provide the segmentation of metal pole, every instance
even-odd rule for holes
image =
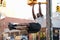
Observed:
[[[51,40],[51,25],[52,27],[51,22],[51,0],[45,0],[47,1],[46,8],[46,21],[47,33],[47,38],[46,36],[47,40]]]

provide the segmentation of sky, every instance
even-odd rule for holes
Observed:
[[[17,18],[28,19],[33,20],[32,13],[32,6],[30,6],[26,3],[28,3],[27,0],[6,0],[6,7],[0,7],[0,11],[3,15],[4,16],[12,17]],[[56,11],[56,7],[57,3],[56,4],[57,0],[52,0],[52,13]],[[42,12],[45,17],[46,15],[46,5],[44,4],[42,4],[41,7]],[[35,12],[35,14],[38,13],[38,5],[36,4],[34,8]],[[38,2],[46,2],[46,0],[38,0]],[[58,2],[59,2],[59,1],[58,0]]]

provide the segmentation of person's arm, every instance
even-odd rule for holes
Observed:
[[[43,15],[41,11],[41,5],[42,4],[38,3],[39,7],[39,11],[40,17],[43,17]]]
[[[32,10],[32,15],[35,21],[36,17],[34,13],[34,5],[33,3]]]

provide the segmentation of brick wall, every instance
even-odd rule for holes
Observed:
[[[29,23],[34,21],[30,20],[22,19],[14,18],[7,17],[3,19],[0,19],[0,32],[1,34],[4,30],[4,29],[8,28],[8,24],[9,22],[16,23]],[[0,40],[2,40],[2,35],[0,35]]]

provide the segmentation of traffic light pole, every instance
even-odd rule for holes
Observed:
[[[47,33],[47,38],[46,36],[47,40],[52,40],[51,37],[51,29],[52,25],[51,20],[51,2],[53,1],[49,0],[45,0],[47,1],[46,8],[46,21]]]

